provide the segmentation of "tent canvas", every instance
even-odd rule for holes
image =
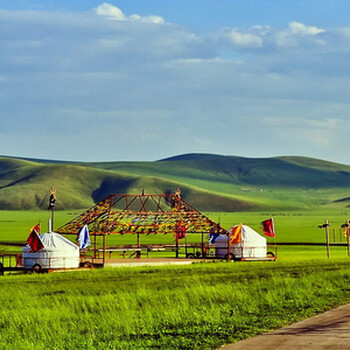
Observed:
[[[30,246],[26,246],[22,248],[22,263],[24,268],[28,269],[32,269],[34,265],[39,265],[43,269],[77,268],[80,262],[80,254],[79,247],[75,244],[59,234],[54,232],[49,232],[40,235],[44,248],[36,252],[32,252]]]
[[[266,238],[262,236],[250,227],[246,225],[242,225],[242,234],[241,243],[231,244],[231,254],[233,254],[235,258],[241,259],[242,258],[266,258],[267,254],[267,247]],[[228,247],[228,236],[224,235],[220,235],[215,241],[215,251],[216,257],[223,258],[227,257]],[[231,227],[228,231],[231,235],[233,229],[238,225]]]

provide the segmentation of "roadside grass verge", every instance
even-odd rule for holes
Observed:
[[[0,290],[2,301],[0,305],[0,348],[37,350],[46,349],[214,349],[223,344],[232,342],[285,325],[350,301],[350,264],[348,260],[335,259],[331,261],[315,260],[294,262],[258,263],[243,264],[239,263],[202,263],[184,266],[121,268],[36,275],[8,275],[0,278]]]

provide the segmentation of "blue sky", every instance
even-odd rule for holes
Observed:
[[[350,84],[350,1],[336,0],[273,1],[261,0],[192,0],[182,1],[140,0],[102,1],[0,0],[0,154],[29,157],[89,161],[122,160],[154,160],[182,153],[198,152],[260,157],[287,155],[308,156],[350,164],[347,143],[350,124],[349,88]]]

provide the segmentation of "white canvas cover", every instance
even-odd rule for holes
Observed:
[[[242,224],[242,238],[240,243],[235,244],[231,244],[231,253],[237,258],[266,258],[267,254],[267,249],[266,238],[262,236],[250,227]],[[216,257],[223,258],[227,255],[228,243],[227,241],[228,239],[226,235],[221,235],[215,239],[215,249]],[[237,227],[237,225],[232,227],[228,230],[231,234],[233,229]]]
[[[26,246],[22,248],[22,263],[24,268],[28,269],[32,269],[34,265],[38,264],[43,269],[51,269],[74,268],[79,267],[80,259],[80,252],[78,246],[59,234],[54,232],[49,232],[40,235],[44,248],[36,252],[32,252],[30,246]]]

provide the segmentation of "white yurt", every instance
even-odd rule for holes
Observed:
[[[267,254],[267,247],[266,238],[262,236],[250,227],[245,225],[242,225],[241,243],[231,244],[231,252],[235,259],[250,258],[266,258]],[[215,256],[219,258],[223,258],[227,257],[228,249],[228,236],[224,235],[221,235],[215,239]],[[237,227],[237,225],[232,227],[228,230],[231,234],[233,229]]]
[[[75,244],[59,234],[54,232],[50,232],[39,235],[44,247],[34,253],[29,245],[22,248],[22,264],[25,269],[31,269],[39,271],[43,269],[54,269],[77,268],[79,267],[80,259],[80,254],[79,247]]]

